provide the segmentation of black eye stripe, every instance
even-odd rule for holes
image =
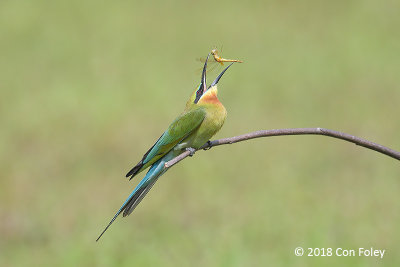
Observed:
[[[196,93],[196,97],[194,101],[195,104],[198,102],[203,93],[203,89],[201,85],[200,86]]]

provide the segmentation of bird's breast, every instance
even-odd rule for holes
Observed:
[[[194,133],[191,137],[189,141],[191,147],[198,149],[202,146],[209,140],[220,130],[224,123],[226,118],[227,114],[225,107],[220,103],[216,105],[211,104],[206,107],[206,115],[202,123],[199,127]]]

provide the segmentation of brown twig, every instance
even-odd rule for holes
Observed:
[[[400,152],[394,150],[376,143],[371,142],[367,140],[351,135],[344,133],[332,130],[321,128],[294,128],[290,129],[262,130],[241,135],[228,138],[225,138],[208,142],[199,149],[209,149],[212,147],[227,144],[231,144],[256,138],[265,137],[275,136],[292,135],[322,135],[344,140],[355,144],[378,152],[386,155],[395,159],[400,160]],[[165,163],[165,167],[168,168],[172,167],[174,165],[190,155],[192,153],[189,151],[185,151],[178,156],[169,161]]]

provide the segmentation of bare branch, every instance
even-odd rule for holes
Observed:
[[[292,135],[322,135],[344,140],[355,144],[378,152],[386,155],[395,159],[400,160],[400,152],[394,150],[376,143],[371,142],[367,140],[351,135],[344,133],[332,130],[321,128],[293,128],[290,129],[262,130],[241,135],[228,138],[219,139],[219,140],[210,141],[204,145],[200,149],[208,150],[212,147],[227,144],[231,144],[256,138],[265,137],[275,136]],[[169,161],[165,163],[165,167],[169,168],[190,155],[191,151],[185,151],[178,156]]]

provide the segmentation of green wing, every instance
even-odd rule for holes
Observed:
[[[200,126],[204,119],[206,114],[205,110],[202,108],[198,108],[184,113],[174,120],[168,128],[152,147],[149,149],[140,162],[127,173],[126,177],[131,177],[130,180],[137,174],[151,165],[166,154],[176,145],[188,136],[195,130]]]

